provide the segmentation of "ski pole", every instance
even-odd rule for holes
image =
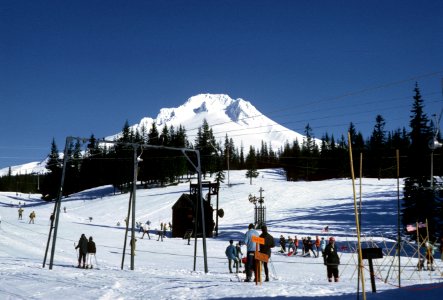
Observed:
[[[74,241],[74,248],[76,252],[77,257],[77,261],[79,259],[78,252],[77,254],[76,248],[76,244]]]
[[[277,277],[276,269],[275,268],[272,260],[270,259],[269,258],[270,265],[271,263],[272,270],[274,274],[275,277]]]
[[[94,254],[94,258],[96,263],[97,268],[98,266],[98,262],[97,261],[96,254]]]

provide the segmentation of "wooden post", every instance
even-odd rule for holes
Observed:
[[[255,261],[255,273],[256,285],[261,284],[261,261],[263,261],[267,262],[269,258],[268,255],[259,252],[259,244],[264,246],[265,242],[264,238],[261,238],[256,236],[252,236],[252,241],[256,243],[256,249],[254,257]]]

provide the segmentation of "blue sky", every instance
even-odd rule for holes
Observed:
[[[428,116],[439,114],[443,106],[442,84],[443,72],[443,1],[433,1],[222,1],[16,1],[2,0],[0,4],[0,88],[1,110],[0,168],[42,159],[49,153],[52,137],[62,151],[66,135],[104,137],[120,131],[125,121],[135,125],[144,117],[155,117],[162,107],[178,107],[191,96],[201,93],[222,93],[247,100],[268,117],[289,128],[302,133],[308,122],[317,138],[327,132],[338,138],[346,133],[351,121],[367,138],[374,127],[376,114],[381,114],[385,118],[387,131],[408,126],[415,82],[420,86]]]

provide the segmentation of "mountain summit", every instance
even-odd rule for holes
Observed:
[[[185,127],[189,141],[193,143],[197,135],[198,128],[202,126],[204,118],[208,122],[217,141],[223,144],[226,136],[233,139],[236,147],[244,146],[246,153],[251,145],[256,148],[260,148],[263,141],[275,151],[282,147],[286,141],[291,143],[297,139],[301,143],[303,140],[303,135],[281,126],[258,111],[250,102],[240,98],[236,99],[232,99],[228,95],[220,94],[200,94],[190,98],[182,105],[176,108],[163,108],[155,119],[149,118],[143,118],[140,123],[131,127],[134,129],[140,129],[143,125],[148,131],[151,127],[154,121],[159,131],[166,125],[167,127],[174,126],[175,129],[180,125]]]

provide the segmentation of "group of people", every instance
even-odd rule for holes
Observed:
[[[325,250],[326,246],[326,240],[322,237],[317,236],[314,242],[309,235],[308,237],[303,237],[301,241],[301,246],[302,256],[311,256],[311,252],[314,257],[320,257],[320,251],[322,255]],[[286,248],[289,256],[296,255],[298,254],[299,244],[300,246],[299,239],[295,235],[293,239],[290,235],[286,240],[282,234],[279,240],[280,248],[281,246],[280,253],[286,253]]]
[[[163,238],[166,237],[166,233],[168,229],[172,231],[172,225],[169,221],[168,225],[166,222],[161,222],[160,225],[160,230],[157,230],[157,233],[158,237],[157,241],[163,241]],[[144,238],[145,234],[148,236],[148,239],[151,239],[149,231],[151,222],[148,219],[145,224],[141,223],[137,223],[139,229],[139,233],[142,232],[143,232],[143,234],[141,238],[142,239]]]
[[[253,240],[253,236],[259,237],[264,239],[264,244],[260,245],[259,250],[260,253],[265,254],[269,257],[271,256],[271,248],[275,247],[275,242],[273,237],[268,233],[266,224],[261,227],[262,233],[260,234],[255,230],[255,226],[249,223],[248,230],[245,235],[244,242],[246,249],[246,256],[245,269],[246,277],[245,281],[250,282],[252,278],[253,271],[256,277],[255,270],[255,258],[256,244]],[[232,273],[232,263],[233,261],[236,268],[236,272],[238,273],[241,266],[242,256],[241,246],[242,244],[240,240],[236,246],[233,245],[233,240],[229,240],[230,244],[226,249],[225,253],[228,259],[228,264],[230,273]],[[267,262],[263,262],[264,269],[265,273],[265,281],[269,281],[269,275],[268,264]]]
[[[321,239],[317,235],[315,242],[309,237],[302,239],[302,254],[307,257],[312,252],[315,257],[319,257],[320,250],[327,270],[327,277],[329,282],[339,282],[339,273],[340,257],[338,255],[334,237],[330,237],[328,244],[323,236]],[[254,240],[254,236],[264,239],[264,244],[259,245],[259,252],[266,255],[269,260],[271,253],[271,249],[275,247],[275,242],[273,237],[269,233],[266,225],[261,226],[261,235],[256,230],[254,224],[249,224],[248,230],[245,234],[244,242],[247,250],[245,268],[246,277],[245,281],[248,282],[252,281],[252,272],[257,279],[255,264],[258,261],[255,256],[257,246]],[[225,253],[228,259],[229,272],[232,273],[232,262],[239,273],[239,266],[241,266],[241,256],[239,260],[239,253],[241,253],[241,244],[233,245],[233,240],[229,240],[230,244],[226,249]],[[288,241],[281,235],[280,240],[281,252],[286,252],[286,244],[289,252],[292,248],[294,254],[296,254],[298,249],[298,240],[295,235],[295,240],[288,236]],[[268,262],[263,260],[263,264],[265,275],[265,282],[269,281],[269,275]]]
[[[78,268],[93,268],[93,260],[94,258],[96,263],[96,246],[92,236],[89,237],[89,241],[86,237],[85,234],[82,234],[79,240],[77,246],[76,244],[75,249],[79,249],[78,260]]]
[[[31,224],[34,224],[36,216],[36,215],[35,211],[32,211],[29,216],[29,222],[27,223]],[[24,210],[22,206],[21,208],[21,202],[18,209],[18,220],[23,220],[23,214]]]

